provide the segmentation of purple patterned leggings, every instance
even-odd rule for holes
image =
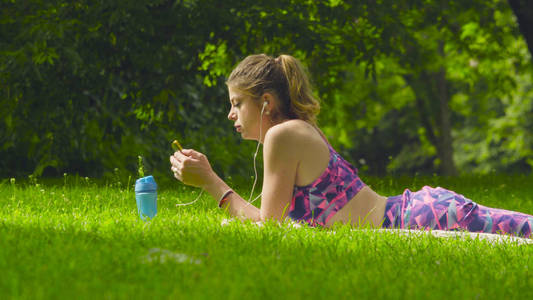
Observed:
[[[389,228],[435,230],[463,230],[474,232],[509,234],[516,236],[532,238],[531,233],[533,225],[533,216],[527,214],[506,210],[487,207],[478,204],[457,193],[439,187],[435,188],[424,186],[420,191],[412,192],[406,189],[402,195],[389,197],[386,205],[384,221],[382,227]]]

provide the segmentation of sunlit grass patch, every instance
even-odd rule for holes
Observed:
[[[533,245],[521,245],[511,240],[494,243],[488,240],[472,238],[440,238],[429,234],[409,235],[396,231],[355,230],[347,226],[339,226],[332,229],[311,228],[287,223],[266,222],[259,226],[253,222],[225,221],[229,216],[216,207],[215,201],[205,194],[193,205],[175,207],[177,203],[190,202],[198,196],[198,190],[177,185],[163,188],[158,193],[158,214],[152,221],[144,222],[138,216],[131,184],[100,184],[90,179],[80,179],[76,182],[69,178],[65,184],[13,183],[5,179],[0,187],[0,295],[15,298],[308,298],[416,298],[420,299],[527,298],[532,296]],[[493,205],[509,209],[522,206],[524,212],[533,214],[533,187],[529,187],[530,178],[502,178],[455,179],[445,179],[429,183],[458,190],[476,201],[482,197]],[[397,183],[376,179],[368,180],[378,192],[388,195],[401,192],[401,183],[414,189],[420,186],[404,179]]]

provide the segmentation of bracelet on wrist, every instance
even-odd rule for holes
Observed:
[[[233,190],[229,189],[231,190],[226,191],[222,196],[219,201],[219,204],[218,205],[220,209],[226,201],[227,203],[228,197],[232,192],[233,194]]]

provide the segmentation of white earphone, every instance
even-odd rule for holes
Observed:
[[[264,101],[263,104],[262,110],[261,111],[261,115],[268,104],[268,101]],[[269,115],[269,111],[267,111],[266,114]]]
[[[260,193],[252,202],[252,199],[258,176],[257,177],[256,159],[259,149],[259,147],[261,143],[258,141],[256,150],[253,157],[254,158],[253,162],[254,174],[254,180],[251,191],[250,196],[248,200],[248,204],[246,205],[249,205],[259,198],[261,195]],[[264,101],[262,106],[261,113],[261,120],[259,123],[259,135],[261,138],[262,134],[262,119],[264,110],[268,104],[268,101]],[[267,110],[266,114],[268,115],[271,113]]]

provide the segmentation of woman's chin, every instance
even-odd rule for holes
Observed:
[[[256,141],[258,140],[257,137],[246,135],[246,133],[241,133],[241,135],[242,139],[247,140],[252,140]]]

